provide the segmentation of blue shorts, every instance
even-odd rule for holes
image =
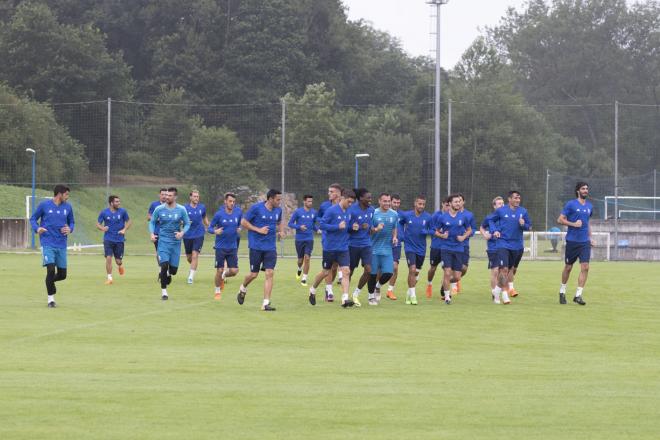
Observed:
[[[306,255],[311,256],[313,250],[314,242],[313,240],[307,240],[303,241],[295,241],[295,245],[298,259],[302,259]]]
[[[590,242],[578,242],[566,241],[565,254],[565,263],[568,265],[572,265],[579,259],[580,263],[589,263],[590,259],[591,251],[591,246]]]
[[[417,269],[421,269],[423,265],[425,259],[425,255],[419,255],[413,252],[406,252],[406,258],[408,266],[410,267],[414,265]]]
[[[392,248],[393,260],[398,264],[400,260],[401,256],[402,248],[401,246],[397,246]]]
[[[118,242],[104,241],[104,253],[105,257],[109,257],[114,256],[115,259],[122,259],[124,254],[124,242]]]
[[[469,249],[465,249],[460,255],[461,255],[461,262],[463,266],[468,266],[470,257]]]
[[[442,254],[443,258],[443,268],[450,268],[454,271],[461,271],[463,266],[463,255],[462,257],[463,252],[460,252],[448,250],[443,250]]]
[[[272,270],[275,268],[277,260],[277,250],[269,250],[267,251],[251,249],[250,248],[249,253],[250,271],[253,273],[258,273],[259,271]]]
[[[379,273],[384,274],[386,273],[391,274],[393,273],[393,259],[392,255],[373,255],[373,261],[371,269],[371,274],[374,275]]]
[[[67,248],[58,248],[43,246],[42,251],[43,262],[42,267],[51,264],[55,264],[56,267],[61,268],[67,268]]]
[[[350,263],[349,251],[323,251],[322,261],[322,265],[323,269],[327,270],[331,269],[334,263],[337,263],[338,267],[348,267]]]
[[[180,258],[181,250],[181,242],[173,243],[165,243],[159,241],[158,248],[158,256],[160,264],[167,263],[173,267],[178,267]]]
[[[443,255],[442,249],[435,248],[431,248],[430,253],[430,265],[434,267],[439,265],[442,261],[442,253]]]
[[[503,249],[498,249],[497,252],[498,263],[498,267],[508,267],[509,269],[513,268],[517,268],[522,258],[524,250],[522,249],[517,250]]]
[[[187,255],[191,255],[193,252],[201,253],[204,241],[204,235],[199,237],[191,238],[188,239],[184,238],[183,240],[185,252]]]
[[[228,268],[238,268],[238,254],[237,249],[215,249],[215,267],[216,269],[224,267],[226,261]]]
[[[498,254],[497,250],[487,250],[488,265],[488,269],[494,269],[499,267],[499,261]]]
[[[371,265],[372,261],[372,246],[358,247],[353,247],[349,246],[350,260],[350,270],[353,270],[358,267],[361,260],[362,266]]]

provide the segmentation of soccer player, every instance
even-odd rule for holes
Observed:
[[[434,235],[443,241],[442,252],[442,256],[444,275],[443,283],[444,297],[445,304],[451,304],[452,297],[456,292],[456,283],[460,281],[463,264],[464,241],[471,235],[472,231],[466,215],[461,210],[461,196],[457,194],[453,194],[448,197],[449,205],[449,210],[437,218],[433,221],[433,226],[436,230]]]
[[[46,267],[47,273],[45,281],[47,293],[47,307],[56,308],[54,297],[56,293],[56,282],[65,280],[67,276],[67,237],[73,232],[75,224],[73,211],[71,206],[67,201],[71,190],[65,185],[56,185],[53,190],[54,196],[51,200],[42,201],[39,205],[30,219],[31,226],[34,232],[39,235],[43,259],[42,266]]]
[[[191,223],[186,209],[181,205],[176,203],[177,195],[177,188],[171,187],[167,189],[167,199],[166,203],[157,207],[153,213],[149,225],[149,229],[151,233],[151,240],[157,244],[158,258],[161,270],[159,275],[159,279],[161,287],[161,300],[169,300],[167,286],[172,282],[172,275],[177,275],[181,250],[181,242],[183,237],[190,227]],[[157,225],[159,228],[159,234],[155,233]]]
[[[338,203],[327,209],[320,221],[320,228],[324,233],[322,237],[323,256],[321,272],[316,276],[309,292],[309,301],[311,305],[316,305],[316,289],[319,285],[330,273],[333,266],[337,265],[343,274],[342,281],[342,293],[341,306],[345,308],[354,306],[354,302],[349,298],[350,268],[350,259],[348,242],[349,216],[348,210],[355,200],[355,195],[353,191],[344,189]]]
[[[96,228],[104,232],[104,253],[106,260],[106,270],[107,276],[106,285],[110,285],[113,283],[112,272],[112,261],[113,255],[118,268],[118,273],[123,276],[125,272],[123,264],[125,233],[130,227],[132,223],[126,210],[120,207],[121,201],[119,197],[115,195],[111,195],[108,199],[109,207],[100,212],[96,224]]]
[[[511,304],[510,295],[517,296],[513,288],[513,284],[510,280],[510,274],[518,267],[523,255],[524,247],[523,231],[531,230],[531,221],[526,209],[521,206],[521,194],[515,190],[508,192],[508,204],[499,208],[492,213],[489,223],[489,229],[496,239],[496,246],[498,254],[498,284],[502,291],[502,304]]]
[[[430,266],[427,275],[426,298],[432,298],[433,294],[433,288],[432,284],[437,267],[442,261],[442,247],[444,246],[443,242],[435,233],[435,228],[433,225],[439,221],[439,217],[449,210],[449,202],[446,197],[443,201],[441,210],[435,212],[432,216],[430,231],[432,235],[430,254],[429,262]],[[441,296],[445,295],[444,294],[441,288]]]
[[[421,269],[425,259],[427,244],[427,238],[431,221],[431,215],[425,211],[426,203],[425,197],[420,195],[416,197],[413,210],[401,213],[399,223],[404,226],[404,247],[406,259],[409,270],[407,282],[408,282],[408,289],[406,297],[406,304],[411,305],[417,305],[416,291],[417,275]]]
[[[215,266],[216,270],[215,279],[215,291],[214,300],[220,300],[224,289],[225,279],[238,275],[238,245],[239,229],[242,217],[242,210],[236,206],[236,195],[232,193],[226,193],[224,197],[224,205],[220,207],[213,217],[208,228],[208,232],[215,235]]]
[[[397,212],[391,209],[391,195],[387,193],[381,193],[379,197],[379,208],[374,211],[371,221],[370,230],[371,234],[371,242],[373,253],[373,262],[370,273],[368,283],[368,301],[369,305],[378,305],[381,299],[376,296],[376,284],[385,285],[391,279],[394,269],[393,262],[393,245],[398,244],[397,231],[397,227],[399,220]],[[353,300],[355,303],[355,294]]]
[[[355,192],[357,202],[352,205],[348,210],[349,216],[349,230],[350,276],[352,277],[354,270],[358,267],[361,261],[364,270],[352,295],[352,301],[357,307],[361,306],[359,299],[359,295],[362,288],[366,285],[370,278],[372,257],[372,249],[370,236],[370,232],[374,209],[371,205],[372,197],[371,193],[365,188],[357,188]]]
[[[397,221],[397,241],[395,245],[394,242],[392,246],[393,258],[393,274],[389,281],[386,297],[392,300],[398,299],[394,293],[394,290],[398,276],[399,263],[401,258],[402,244],[404,241],[404,225]],[[391,199],[391,209],[401,215],[400,211],[401,199],[399,194],[392,194]],[[377,285],[377,292],[380,286]]]
[[[159,194],[159,199],[151,203],[148,209],[147,220],[149,222],[151,221],[154,210],[159,206],[167,203],[168,193],[168,188],[161,188]],[[157,238],[154,244],[156,252],[157,263],[160,269],[160,263],[158,260],[158,244],[159,226],[158,223],[154,232]]]
[[[587,305],[582,296],[583,290],[587,280],[591,249],[595,244],[591,237],[591,228],[589,222],[593,212],[593,206],[587,199],[589,195],[589,185],[584,182],[578,182],[575,187],[576,199],[567,202],[557,221],[559,224],[567,226],[568,230],[566,235],[565,264],[562,274],[559,297],[560,304],[566,304],[566,287],[573,265],[579,257],[580,263],[580,274],[578,278],[578,286],[573,301],[580,305]]]
[[[191,226],[187,233],[183,236],[184,247],[187,260],[190,264],[190,271],[187,281],[188,285],[193,283],[198,264],[199,255],[203,247],[205,230],[209,225],[205,204],[200,203],[200,196],[199,191],[193,190],[189,195],[189,203],[183,206],[188,213],[191,222]]]
[[[469,264],[470,254],[470,238],[475,234],[478,229],[474,215],[471,211],[465,209],[465,199],[462,193],[458,193],[460,198],[461,206],[460,212],[463,213],[466,219],[471,228],[472,233],[463,243],[464,247],[464,251],[461,256],[462,260],[461,280],[467,273]],[[460,280],[456,280],[456,293],[461,293],[461,285]]]
[[[301,281],[302,286],[307,286],[307,281],[310,265],[310,260],[314,244],[314,238],[313,233],[318,230],[317,219],[318,221],[317,213],[313,206],[313,195],[304,195],[303,200],[303,207],[299,208],[293,213],[291,218],[288,223],[288,227],[296,230],[295,243],[298,261],[298,267],[296,279]]]
[[[487,246],[488,268],[490,271],[490,280],[492,299],[495,304],[500,304],[500,299],[501,289],[498,285],[498,270],[499,272],[498,253],[496,247],[496,238],[492,236],[489,227],[489,223],[492,217],[492,213],[485,217],[484,221],[480,224],[480,231],[482,235],[487,241]],[[503,198],[497,195],[492,202],[492,206],[494,211],[502,207],[504,204]]]
[[[337,183],[332,183],[328,189],[328,200],[325,201],[320,205],[318,213],[318,218],[321,219],[329,208],[338,203],[341,197],[343,190],[342,186]],[[338,274],[338,284],[341,284],[343,273],[337,270],[338,267],[335,263],[326,277],[325,298],[326,302],[334,302],[333,281]],[[322,240],[326,231],[321,230]]]
[[[243,305],[247,291],[247,287],[258,275],[260,270],[265,271],[264,294],[261,310],[266,311],[273,311],[277,310],[270,303],[272,293],[274,269],[277,261],[276,240],[283,237],[282,211],[280,207],[282,198],[280,190],[270,189],[266,196],[266,201],[257,203],[251,206],[241,221],[242,227],[248,230],[248,240],[250,267],[250,272],[245,278],[239,289],[237,300],[239,304]]]

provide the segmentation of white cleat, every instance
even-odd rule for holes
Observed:
[[[498,294],[492,294],[492,299],[494,304],[501,304],[500,297],[500,295]]]
[[[188,278],[187,280],[187,284],[193,284],[193,280],[192,278]]]
[[[507,292],[505,291],[503,291],[502,294],[502,303],[506,305],[512,304],[511,303],[511,301]]]

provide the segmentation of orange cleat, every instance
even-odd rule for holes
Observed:
[[[397,300],[397,298],[394,294],[393,291],[390,291],[388,290],[386,295],[388,299],[393,300]]]
[[[432,298],[433,294],[433,289],[432,285],[427,285],[426,292],[426,297],[428,298]]]
[[[123,276],[125,274],[125,270],[123,265],[122,265],[118,267],[118,271],[121,276]]]
[[[222,293],[215,293],[214,298],[216,300],[221,300],[222,296]]]
[[[107,285],[111,285],[113,284],[113,280],[107,279],[106,280],[104,284]]]
[[[518,296],[518,292],[514,289],[510,289],[509,292],[510,297],[512,297],[513,298]]]

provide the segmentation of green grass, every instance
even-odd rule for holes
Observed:
[[[153,257],[127,257],[127,276],[117,277],[114,286],[104,286],[103,258],[90,256],[70,256],[70,278],[59,284],[58,309],[47,309],[38,255],[0,255],[0,313],[0,439],[73,438],[134,439],[475,439],[656,439],[660,430],[657,409],[660,405],[660,324],[658,319],[660,274],[657,264],[593,263],[585,295],[588,306],[557,305],[559,263],[523,262],[516,285],[522,295],[510,306],[491,305],[484,262],[475,262],[463,285],[464,291],[451,306],[422,298],[418,307],[385,300],[379,307],[343,310],[336,304],[308,305],[305,290],[293,280],[294,261],[279,260],[273,299],[278,311],[269,315],[259,311],[262,277],[251,286],[244,307],[234,301],[238,280],[232,280],[222,301],[212,301],[212,260],[203,258],[195,285],[185,285],[186,263],[170,288],[170,302],[160,302]]]

